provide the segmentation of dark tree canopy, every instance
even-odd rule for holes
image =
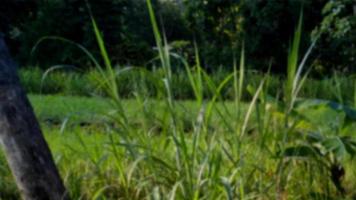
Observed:
[[[174,51],[183,54],[189,58],[194,57],[193,42],[197,42],[203,65],[213,70],[219,67],[230,68],[234,55],[238,55],[244,42],[249,65],[253,68],[260,70],[266,70],[271,62],[273,65],[272,70],[276,72],[285,72],[288,49],[300,14],[302,9],[304,18],[303,29],[302,54],[310,44],[312,37],[316,33],[320,33],[321,37],[309,63],[316,67],[320,73],[328,73],[335,69],[341,70],[352,69],[355,55],[355,19],[355,2],[351,0],[270,0],[266,1],[254,0],[188,0],[164,1],[154,0],[153,4],[162,29],[165,33]],[[75,64],[83,68],[89,67],[87,58],[77,49],[72,46],[55,41],[42,43],[34,55],[30,55],[32,48],[41,37],[48,36],[60,36],[74,41],[88,48],[95,55],[99,55],[86,4],[84,0],[64,0],[60,1],[38,0],[4,0],[0,6],[0,28],[5,32],[13,52],[20,63],[25,66],[38,64],[44,68],[55,63]],[[148,16],[145,0],[88,0],[95,18],[103,35],[113,63],[145,66],[156,54],[154,48],[155,44]]]

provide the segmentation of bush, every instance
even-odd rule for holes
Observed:
[[[23,85],[28,93],[43,94],[55,94],[85,96],[107,96],[98,71],[92,70],[82,73],[60,70],[51,72],[43,79],[44,71],[38,68],[32,69],[21,69],[19,74]],[[164,73],[159,69],[148,71],[141,68],[134,68],[121,73],[117,78],[119,94],[124,98],[133,98],[137,93],[146,97],[159,98],[164,97],[165,89],[162,79]],[[346,91],[356,91],[356,76],[347,76],[340,74],[336,74],[332,77],[321,79],[307,79],[299,94],[300,97],[307,98],[315,98],[332,100],[348,104],[353,104],[355,93]],[[173,74],[172,81],[172,92],[175,99],[194,99],[194,93],[187,76],[184,71],[180,71]],[[284,76],[271,75],[264,91],[269,95],[273,97],[283,97]],[[248,86],[256,89],[266,74],[254,71],[249,71],[246,75],[246,80],[242,99],[246,101],[251,100],[252,97],[247,90]],[[229,72],[221,69],[210,77],[217,87],[229,74]],[[223,89],[221,93],[223,99],[232,99],[235,97],[232,80]],[[207,84],[203,88],[205,98],[213,97],[214,93],[208,89]]]

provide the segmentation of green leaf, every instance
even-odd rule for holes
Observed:
[[[354,121],[355,123],[356,119],[356,110],[350,107],[340,104],[339,104],[335,102],[329,101],[328,104],[329,107],[337,111],[342,111],[346,116],[346,120],[350,122],[350,121]]]
[[[342,112],[345,114],[346,118],[346,120],[351,121],[356,121],[356,110],[348,106],[337,103],[337,102],[319,99],[302,99],[304,100],[299,100],[297,104],[297,110],[304,110],[309,109],[313,107],[315,108],[320,107],[327,107],[335,111]]]
[[[296,76],[296,73],[298,65],[298,61],[300,44],[301,39],[302,31],[303,13],[301,12],[297,28],[295,32],[292,45],[288,55],[287,75],[287,82],[286,91],[287,101],[288,103],[292,103],[293,94],[295,89],[294,81]]]
[[[284,157],[288,157],[301,158],[313,157],[317,155],[317,153],[311,146],[305,145],[299,145],[301,146],[297,146],[286,148],[283,154]]]
[[[354,138],[347,136],[341,138],[343,143],[344,143],[346,151],[347,151],[347,153],[353,157],[356,155],[356,140]]]
[[[324,140],[324,136],[321,133],[317,132],[309,132],[311,133],[307,133],[306,137],[307,141],[311,142],[312,143],[319,143],[323,141]]]
[[[347,155],[347,151],[345,146],[341,138],[339,137],[332,137],[334,138],[329,138],[323,141],[322,144],[328,152],[333,153],[336,157],[337,159],[341,159],[345,157]]]

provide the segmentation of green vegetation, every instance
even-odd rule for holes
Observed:
[[[317,47],[312,54],[312,59],[309,64],[313,65],[316,69],[313,74],[320,77],[331,73],[335,70],[343,70],[354,71],[356,21],[354,8],[355,4],[353,0],[288,0],[282,1],[272,0],[266,1],[248,0],[152,0],[153,6],[156,13],[160,30],[164,30],[165,34],[174,53],[184,54],[189,57],[188,61],[194,61],[194,42],[200,49],[202,68],[213,71],[222,65],[225,70],[231,70],[233,58],[240,53],[241,46],[245,40],[245,51],[248,58],[247,63],[250,68],[267,71],[270,62],[272,64],[271,71],[281,73],[285,72],[286,57],[294,28],[298,21],[300,10],[304,10],[304,24],[301,49],[305,49],[316,36],[320,37]],[[58,36],[66,38],[81,44],[90,50],[96,58],[100,58],[100,50],[97,46],[95,37],[91,31],[91,24],[85,0],[4,0],[0,10],[0,30],[7,36],[11,49],[22,66],[38,65],[45,70],[54,63],[69,64],[75,65],[82,69],[90,68],[88,58],[72,46],[53,42],[43,43],[36,52],[31,51],[37,41],[46,36]],[[158,51],[152,47],[156,45],[151,29],[145,0],[106,0],[104,4],[95,0],[88,0],[93,13],[107,42],[107,49],[114,64],[143,66],[147,68],[152,67],[151,60]]]
[[[147,0],[146,20],[150,22],[153,30],[151,45],[156,45],[157,56],[144,67],[125,67],[113,57],[112,40],[104,34],[110,23],[96,19],[95,3],[88,7],[89,14],[85,23],[91,35],[87,41],[98,45],[93,53],[80,44],[61,37],[46,37],[36,44],[36,52],[47,41],[69,45],[86,58],[85,70],[66,66],[56,66],[44,71],[39,68],[21,69],[19,75],[33,105],[62,176],[72,198],[77,199],[231,199],[355,199],[356,175],[355,165],[356,147],[356,74],[346,74],[352,67],[340,60],[342,72],[338,71],[328,72],[312,70],[310,58],[327,33],[336,21],[341,20],[347,25],[336,29],[349,37],[353,17],[339,18],[344,15],[349,16],[349,11],[345,7],[350,4],[348,0],[325,4],[325,18],[320,27],[306,27],[309,34],[313,30],[312,43],[303,37],[303,21],[314,15],[308,11],[314,4],[306,1],[304,15],[294,1],[269,1],[264,4],[259,1],[242,1],[238,4],[233,1],[188,1],[164,2]],[[179,54],[171,48],[169,30],[162,31],[157,18],[172,5],[171,16],[179,13],[176,9],[183,9],[187,12],[182,17],[190,22],[187,26],[203,27],[202,32],[197,35],[195,45],[186,48],[184,40],[174,44],[185,46]],[[280,18],[296,12],[293,27],[297,24],[291,44],[286,46],[284,37],[288,31],[279,34],[275,39],[266,36],[269,32],[261,34],[257,43],[251,43],[256,32],[280,31],[283,20],[275,22],[274,12],[281,12]],[[2,154],[0,160],[0,199],[18,199],[18,194]],[[117,6],[128,6],[129,12],[138,1],[117,0],[107,5],[113,9]],[[68,9],[69,3],[55,1],[46,5],[51,13],[56,11],[55,5]],[[231,65],[211,70],[210,63],[221,64],[220,59],[231,61]],[[249,66],[250,60],[265,69],[266,73],[252,70]],[[281,66],[286,75],[275,75],[274,65]],[[123,37],[128,29],[120,31],[115,37]],[[121,17],[118,23],[122,23],[127,16],[119,13]],[[272,44],[276,44],[276,53],[270,49]],[[336,7],[340,12],[328,13]],[[258,54],[260,46],[265,55]],[[270,20],[278,25],[270,27]],[[81,7],[86,5],[74,0]],[[161,5],[161,11],[153,11]],[[217,50],[218,44],[225,48]],[[282,12],[286,7],[288,12]]]
[[[179,139],[182,156],[177,157],[176,147],[170,134],[173,128],[169,118],[170,114],[166,103],[148,99],[144,104],[138,100],[124,100],[123,104],[130,123],[130,131],[126,132],[122,126],[115,124],[114,113],[114,108],[108,99],[95,98],[31,95],[30,98],[60,170],[66,184],[70,190],[73,199],[140,199],[145,198],[154,199],[160,197],[164,199],[217,199],[252,198],[273,199],[277,196],[276,177],[276,168],[280,154],[279,145],[283,128],[282,121],[283,115],[274,104],[259,105],[260,114],[254,113],[246,129],[246,135],[240,143],[235,130],[231,128],[244,121],[243,117],[236,121],[234,103],[221,102],[216,104],[213,113],[214,117],[208,125],[200,121],[202,111],[194,101],[175,101],[175,108],[178,114],[176,127],[183,137]],[[356,173],[353,160],[339,148],[330,150],[314,144],[316,139],[324,137],[329,138],[324,144],[332,138],[351,136],[356,130],[356,123],[350,123],[346,112],[339,109],[334,109],[321,102],[306,101],[297,105],[297,110],[301,116],[295,115],[292,120],[295,125],[284,154],[286,161],[283,195],[289,199],[317,199],[338,198],[337,188],[333,185],[327,168],[322,167],[326,164],[322,159],[334,159],[326,153],[336,152],[342,156],[340,161],[346,173],[342,183],[350,198],[354,195]],[[16,199],[17,194],[12,177],[2,157],[1,162],[1,199]],[[304,134],[310,131],[316,131],[313,135],[309,135],[311,143],[304,143]],[[309,153],[312,148],[324,149],[320,156]],[[248,104],[243,104],[241,116],[245,116]],[[195,138],[198,130],[200,126],[199,139]],[[317,136],[317,131],[321,132],[323,136]],[[195,151],[192,143],[197,145]]]
[[[100,72],[93,70],[84,73],[71,68],[67,69],[57,69],[48,73],[38,68],[20,69],[19,73],[23,86],[28,93],[37,94],[55,94],[93,97],[106,97],[108,96],[100,82]],[[331,76],[320,79],[307,78],[299,92],[299,97],[314,99],[326,99],[344,103],[348,105],[353,105],[355,101],[354,92],[356,88],[356,76],[352,74],[335,73]],[[116,79],[118,88],[119,95],[123,98],[133,98],[137,89],[144,93],[147,97],[156,98],[160,98],[163,85],[159,80],[163,73],[163,71],[159,69],[152,71],[147,71],[140,68],[131,67],[122,72]],[[178,72],[172,74],[172,91],[175,99],[188,100],[194,99],[194,89],[191,87],[189,78],[183,68]],[[250,101],[252,96],[248,91],[248,86],[257,87],[265,74],[254,71],[247,71],[245,75],[244,87],[242,87],[242,101]],[[264,90],[270,96],[274,98],[281,98],[284,91],[282,86],[286,84],[284,76],[269,75],[269,84],[265,86]],[[234,86],[233,82],[228,82],[221,92],[221,98],[229,100],[234,100]],[[211,80],[216,86],[229,75],[229,71],[224,70],[220,70],[211,75]],[[204,83],[205,87],[203,87],[205,98],[212,97],[212,92],[206,87],[208,83]]]

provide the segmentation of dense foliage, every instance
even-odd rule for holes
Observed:
[[[319,65],[319,72],[321,69],[321,72],[336,68],[346,70],[355,70],[354,64],[356,60],[356,53],[355,49],[356,39],[356,6],[355,1],[351,0],[340,0],[336,1],[330,1],[323,7],[322,13],[324,17],[322,21],[318,27],[313,31],[314,37],[319,34],[321,35],[321,41],[318,46],[317,50],[319,57],[317,61],[319,61],[321,65]]]
[[[23,12],[17,15],[1,6],[1,29],[11,41],[19,42],[11,45],[20,62],[28,62],[28,55],[36,41],[46,35],[57,35],[83,45],[72,45],[65,39],[46,40],[37,47],[32,62],[38,63],[41,68],[57,63],[74,64],[82,68],[61,65],[45,70],[38,68],[22,68],[19,73],[22,84],[28,93],[40,93],[30,98],[65,184],[72,199],[290,199],[355,199],[356,113],[356,75],[333,70],[353,70],[354,52],[354,0],[267,0],[203,0],[147,1],[148,13],[143,0],[126,0],[90,1],[88,6],[84,0],[40,0],[23,10],[30,1],[14,0],[0,5]],[[18,199],[19,195],[4,157],[0,150],[0,199]],[[317,42],[309,62],[304,64],[303,54],[313,40]],[[324,76],[318,79],[308,76],[305,67],[316,66],[315,74]],[[271,63],[273,72],[287,71],[286,76],[262,72]],[[142,67],[115,67],[117,63],[147,66],[149,70]],[[76,47],[83,49],[87,48],[91,63]],[[235,55],[239,56],[232,71],[231,64]],[[248,57],[246,66],[244,52],[239,49],[244,49]],[[187,62],[177,54],[182,54],[188,58]],[[89,6],[94,18],[90,19]],[[199,54],[202,59],[193,59]],[[96,67],[88,70],[90,64]]]
[[[78,73],[71,70],[56,70],[48,73],[38,68],[32,69],[21,69],[19,74],[22,84],[27,92],[33,94],[41,94],[45,95],[52,94],[59,94],[67,96],[73,95],[76,96],[95,96],[106,97],[108,96],[100,79],[100,73],[95,70],[91,70],[85,73]],[[342,102],[348,105],[355,105],[356,97],[353,92],[343,92],[346,91],[356,91],[356,75],[344,76],[340,74],[334,74],[332,77],[319,80],[310,78],[307,79],[299,94],[301,98],[320,99],[328,99],[338,102]],[[131,68],[120,74],[117,78],[118,92],[121,97],[127,99],[135,98],[138,90],[150,98],[159,99],[164,97],[164,84],[160,80],[163,74],[163,70],[149,71],[141,71],[136,68]],[[184,100],[194,100],[194,91],[186,73],[180,72],[172,75],[172,94],[175,99]],[[262,73],[252,72],[247,72],[246,77],[245,86],[242,92],[242,100],[247,102],[252,99],[251,88],[257,88],[264,76]],[[269,82],[264,91],[271,97],[281,98],[283,91],[281,85],[285,85],[285,81],[280,75],[270,75]],[[221,99],[230,101],[234,99],[234,82],[228,82],[221,92]],[[231,73],[220,69],[214,73],[211,80],[214,85],[219,85]],[[208,83],[205,82],[203,92],[206,99],[210,98],[215,94],[207,87]]]
[[[355,9],[355,2],[351,0],[319,0],[315,1],[301,0],[272,0],[268,1],[246,0],[204,0],[191,1],[187,0],[165,1],[153,1],[157,16],[173,51],[183,55],[193,62],[194,54],[194,41],[197,43],[204,67],[212,71],[222,64],[226,68],[231,68],[234,56],[238,54],[244,43],[250,67],[266,71],[271,63],[274,72],[285,72],[286,57],[297,20],[302,10],[304,16],[302,50],[306,51],[312,39],[319,38],[311,60],[317,74],[323,75],[334,70],[353,70],[355,59]],[[44,68],[57,63],[73,64],[85,68],[89,67],[87,57],[74,47],[55,41],[48,41],[41,44],[32,56],[31,50],[39,39],[45,36],[60,36],[74,41],[86,47],[92,52],[99,54],[92,29],[86,1],[80,0],[41,0],[37,1],[27,0],[5,0],[0,6],[0,31],[5,32],[14,54],[23,66],[37,64]],[[156,53],[154,38],[150,28],[145,0],[111,0],[97,1],[89,0],[90,7],[104,37],[113,62],[117,64],[147,66]]]

